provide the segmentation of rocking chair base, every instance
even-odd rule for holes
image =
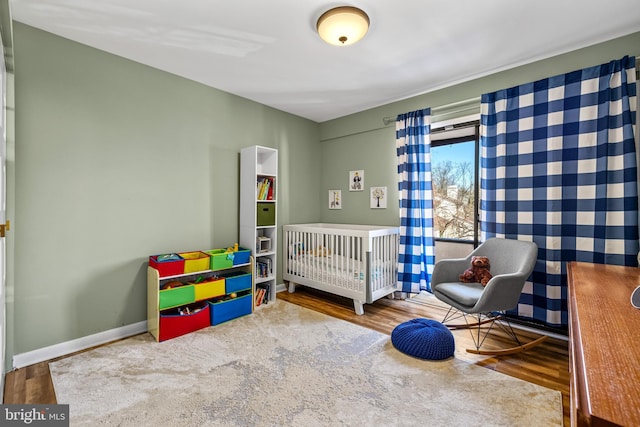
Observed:
[[[522,345],[516,346],[511,348],[495,350],[484,350],[467,348],[466,351],[469,353],[480,355],[499,356],[509,355],[518,353],[523,352],[544,342],[547,338],[547,336],[542,336],[535,340]]]
[[[470,331],[476,348],[470,348],[465,350],[472,354],[494,356],[502,356],[520,353],[538,345],[547,339],[546,335],[524,344],[521,343],[511,325],[508,318],[504,316],[504,312],[478,313],[470,314],[475,318],[475,322],[469,322],[466,313],[453,307],[451,307],[445,316],[442,322],[451,330],[462,329],[466,329]],[[490,350],[482,350],[480,349],[485,339],[493,328],[497,324],[504,332],[514,340],[517,345],[506,349]],[[456,320],[461,317],[465,319],[465,323],[451,324],[450,320]],[[488,328],[480,328],[484,325],[488,325]],[[474,336],[474,329],[476,334]]]
[[[488,318],[479,322],[471,323],[457,324],[453,324],[447,323],[446,326],[451,330],[478,328],[481,325],[492,323],[496,320],[498,320],[498,316],[497,318]]]

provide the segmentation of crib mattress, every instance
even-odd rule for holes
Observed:
[[[325,257],[321,257],[305,254],[294,259],[290,259],[287,264],[287,272],[292,275],[303,277],[313,280],[320,281],[334,281],[342,282],[365,281],[366,277],[366,262],[361,261],[339,255],[332,255]],[[375,278],[380,276],[385,268],[389,266],[390,262],[377,262],[371,269],[372,277]]]
[[[311,255],[304,255],[294,259],[290,259],[287,265],[288,273],[294,275],[318,281],[337,280],[341,282],[352,281],[364,281],[366,271],[364,262],[337,255],[332,255],[325,257],[319,257]]]

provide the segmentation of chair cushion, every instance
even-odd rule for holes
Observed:
[[[404,353],[411,356],[423,359],[432,360],[440,360],[448,358],[454,354],[455,348],[455,343],[453,335],[449,329],[441,323],[434,320],[423,318],[416,318],[403,323],[395,327],[391,334],[391,341],[395,348]]]
[[[451,300],[466,308],[474,307],[484,290],[484,287],[478,283],[449,282],[447,283],[438,284],[437,291],[447,297]]]

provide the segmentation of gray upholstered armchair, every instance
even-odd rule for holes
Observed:
[[[538,247],[534,242],[495,238],[490,238],[479,246],[465,258],[442,260],[436,263],[432,276],[431,287],[435,297],[451,306],[442,322],[451,328],[476,328],[476,334],[472,333],[476,349],[467,351],[482,354],[508,354],[524,350],[544,340],[546,336],[527,344],[522,345],[508,322],[502,315],[506,311],[516,307],[526,281],[532,272],[536,263]],[[490,271],[493,276],[485,286],[480,283],[462,283],[459,277],[470,265],[472,256],[485,256],[489,258],[491,267]],[[511,349],[487,352],[479,349],[495,323],[516,341],[517,346]],[[466,322],[461,325],[447,324],[461,316]],[[488,329],[481,335],[481,325],[489,324]],[[473,318],[472,322],[467,319],[469,315]]]

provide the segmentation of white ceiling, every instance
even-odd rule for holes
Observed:
[[[640,2],[636,0],[358,0],[345,3],[322,0],[11,0],[12,15],[15,20],[90,46],[319,122],[343,116],[635,32],[640,31]],[[320,40],[315,31],[316,19],[327,9],[346,4],[362,8],[370,16],[370,30],[361,42],[346,47],[331,46]]]

